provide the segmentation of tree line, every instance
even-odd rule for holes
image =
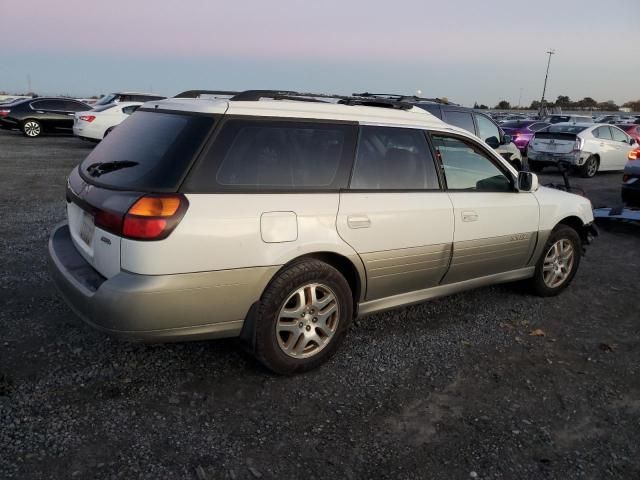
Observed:
[[[549,108],[559,107],[565,110],[588,110],[617,111],[621,107],[629,108],[630,110],[635,112],[640,111],[640,100],[629,101],[620,106],[616,104],[613,100],[609,100],[601,102],[597,101],[591,97],[586,97],[577,101],[572,101],[569,96],[561,95],[554,101],[545,101],[545,106]],[[541,106],[541,102],[536,100],[532,101],[530,106],[512,106],[507,100],[502,100],[493,108],[498,109],[506,109],[539,110]],[[488,109],[489,107],[483,104],[479,104],[476,102],[473,108],[480,109]]]

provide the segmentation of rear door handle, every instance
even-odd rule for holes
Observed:
[[[462,221],[465,222],[470,222],[477,221],[479,217],[477,213],[474,211],[462,211]]]
[[[365,228],[369,228],[371,224],[369,217],[365,215],[354,215],[347,217],[347,222],[348,226],[352,229]]]

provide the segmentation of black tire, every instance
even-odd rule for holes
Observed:
[[[584,164],[580,168],[580,175],[586,178],[591,178],[595,176],[598,170],[599,166],[599,161],[597,157],[592,155],[587,158]]]
[[[544,167],[539,163],[535,161],[531,160],[528,160],[528,166],[530,171],[536,173],[538,173],[542,171]]]
[[[30,118],[22,122],[21,126],[21,130],[24,135],[30,138],[35,138],[41,136],[43,129],[41,124],[38,120]]]
[[[266,367],[277,374],[288,375],[308,371],[318,367],[329,359],[335,353],[344,337],[353,316],[353,298],[349,284],[340,272],[326,263],[312,259],[295,262],[279,272],[272,280],[265,290],[255,312],[256,317],[254,323],[255,335],[254,356]],[[315,284],[328,287],[334,295],[337,311],[335,331],[325,344],[314,354],[306,358],[295,358],[286,353],[280,342],[285,342],[277,328],[280,315],[288,300],[300,289],[310,284]],[[290,333],[303,342],[308,341],[299,334],[306,335],[303,330],[310,330],[311,325],[301,327],[300,333]],[[314,326],[310,335],[317,332]],[[312,321],[300,319],[300,325],[305,321]],[[299,324],[296,319],[293,324]]]
[[[580,262],[582,251],[582,242],[577,232],[568,225],[560,224],[553,229],[544,247],[540,257],[536,265],[534,276],[530,281],[530,286],[535,294],[545,297],[558,295],[561,292],[570,284],[578,269]],[[561,240],[565,240],[571,243],[573,250],[573,261],[566,277],[559,285],[549,286],[545,280],[544,273],[545,261],[550,253],[552,247]]]

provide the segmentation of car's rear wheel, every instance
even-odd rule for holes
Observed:
[[[546,243],[541,256],[537,264],[532,282],[533,291],[541,296],[553,296],[558,294],[570,284],[577,271],[580,262],[582,247],[581,240],[577,232],[567,225],[561,224],[552,231]]]
[[[42,128],[41,123],[34,119],[28,119],[23,122],[21,130],[25,136],[32,138],[39,137],[42,133]]]
[[[353,303],[351,291],[348,283],[339,271],[326,263],[316,260],[304,260],[293,264],[277,274],[265,291],[261,299],[256,313],[254,354],[259,361],[272,371],[281,374],[292,374],[310,370],[319,366],[330,358],[335,352],[344,336],[353,315]]]
[[[597,157],[593,155],[589,156],[580,170],[581,175],[586,178],[591,178],[595,176],[598,170],[599,166],[599,162]]]

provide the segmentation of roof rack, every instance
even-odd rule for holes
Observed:
[[[240,92],[234,91],[210,90],[188,90],[178,94],[173,97],[176,98],[199,98],[204,95],[219,96],[231,97],[236,95]]]
[[[410,103],[390,98],[382,98],[334,95],[278,90],[247,90],[236,95],[230,98],[231,101],[258,101],[264,98],[276,100],[290,100],[310,102],[332,103],[351,105],[382,107],[406,110],[412,109],[414,105]]]
[[[432,102],[441,104],[452,105],[457,106],[458,104],[448,101],[448,99],[434,98],[428,98],[411,95],[392,94],[376,93],[364,92],[362,93],[353,93],[351,96],[361,98],[388,99],[403,102],[410,102],[414,103],[419,102]]]

